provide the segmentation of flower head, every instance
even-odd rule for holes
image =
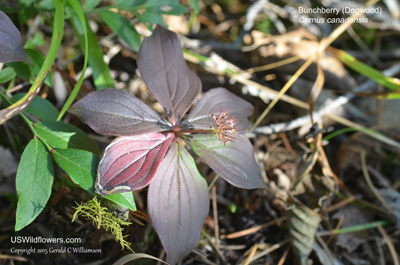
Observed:
[[[215,127],[211,125],[211,128],[216,135],[217,139],[221,141],[225,146],[229,146],[230,142],[234,141],[234,136],[237,130],[236,127],[236,122],[237,122],[235,117],[229,117],[229,115],[225,110],[221,110],[220,114],[218,116],[214,114],[211,114],[211,115],[215,121],[216,125]]]
[[[223,88],[215,88],[208,91],[191,110],[185,120],[185,115],[201,90],[200,80],[187,66],[183,58],[180,43],[176,34],[157,25],[152,36],[144,39],[138,55],[137,63],[142,77],[150,90],[160,103],[169,116],[169,121],[165,120],[137,98],[122,91],[111,89],[91,93],[73,105],[70,110],[99,134],[119,136],[105,150],[99,164],[96,185],[96,192],[102,195],[124,192],[140,189],[149,185],[148,198],[148,210],[151,221],[167,253],[167,262],[175,264],[191,251],[196,245],[200,237],[201,229],[209,210],[207,183],[198,170],[193,158],[185,148],[184,142],[206,163],[219,175],[234,186],[250,189],[263,187],[260,169],[255,160],[252,146],[249,140],[240,133],[248,129],[251,125],[247,118],[252,112],[252,105]]]

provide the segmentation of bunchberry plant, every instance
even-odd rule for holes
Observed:
[[[201,81],[187,66],[184,60],[179,40],[176,34],[167,30],[158,25],[151,37],[145,38],[139,51],[137,63],[142,77],[150,90],[167,112],[169,120],[164,119],[137,98],[124,92],[110,89],[91,93],[73,105],[70,110],[97,132],[104,135],[119,135],[105,150],[99,164],[96,185],[96,193],[104,195],[141,189],[149,185],[148,196],[148,210],[150,219],[167,253],[167,263],[175,264],[191,251],[199,241],[203,223],[209,211],[209,202],[207,184],[197,168],[194,159],[186,149],[187,145],[220,176],[233,185],[242,188],[250,189],[263,187],[260,169],[255,160],[252,146],[249,140],[241,134],[251,126],[248,117],[252,112],[252,105],[223,88],[215,88],[207,91],[185,118],[185,114],[199,95],[201,90]]]

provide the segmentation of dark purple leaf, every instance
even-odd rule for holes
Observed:
[[[199,241],[202,227],[209,210],[209,203],[207,185],[206,181],[200,174],[193,159],[187,151],[179,144],[173,144],[161,164],[157,173],[149,187],[148,196],[148,206],[149,214],[153,227],[157,232],[167,254],[167,262],[172,265],[176,263],[192,251]]]
[[[265,186],[261,177],[261,171],[259,165],[256,163],[254,155],[253,147],[247,138],[240,134],[235,135],[235,140],[226,146],[222,143],[212,134],[197,134],[190,137],[185,137],[186,141],[200,158],[211,167],[214,171],[231,184],[237,187],[248,189],[261,188]]]
[[[207,130],[210,129],[210,126],[215,126],[215,122],[211,114],[218,115],[223,110],[227,112],[230,117],[235,117],[237,122],[236,127],[239,132],[244,132],[250,128],[251,124],[248,120],[249,115],[253,112],[253,108],[251,104],[230,92],[224,88],[214,88],[205,93],[201,100],[195,105],[189,114],[188,119],[185,123],[185,127]]]
[[[161,104],[171,118],[174,123],[182,118],[185,113],[201,90],[201,83],[197,75],[188,68],[183,57],[181,45],[179,39],[176,34],[158,25],[151,36],[144,39],[138,54],[138,58],[137,63],[141,74],[149,89]]]
[[[117,135],[128,136],[154,132],[159,132],[167,130],[172,127],[154,111],[140,100],[133,96],[122,91],[113,89],[107,89],[100,91],[90,93],[72,106],[69,111],[77,116],[99,134],[108,135]]]
[[[19,31],[6,14],[0,11],[0,63],[11,62],[30,62],[28,57],[23,49],[23,43],[22,45],[21,35]]]
[[[140,189],[148,185],[153,178],[171,142],[175,138],[173,133],[164,134],[162,133],[150,133],[136,136],[125,136],[117,138],[106,148],[102,159],[99,164],[98,173],[96,183],[96,192],[104,196],[109,194],[125,192]]]

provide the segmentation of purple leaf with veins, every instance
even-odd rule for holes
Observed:
[[[99,164],[98,173],[98,177],[96,183],[96,192],[104,196],[118,192],[126,192],[143,188],[148,185],[153,178],[171,142],[175,138],[173,133],[164,134],[162,133],[150,133],[136,136],[125,136],[117,138],[107,147]]]
[[[30,62],[23,48],[22,40],[21,39],[21,35],[19,31],[9,18],[4,12],[0,11],[0,63],[13,62]]]
[[[144,39],[138,54],[138,58],[137,63],[142,77],[150,90],[164,108],[174,123],[180,120],[190,106],[201,91],[201,83],[197,75],[188,68],[182,55],[182,50],[179,39],[176,34],[160,26],[157,26],[152,36]]]
[[[140,189],[149,184],[148,199],[148,207],[150,219],[167,253],[167,261],[172,265],[177,263],[195,247],[200,237],[202,225],[209,211],[209,201],[206,181],[199,172],[192,157],[184,146],[188,146],[219,175],[233,185],[243,188],[260,188],[264,186],[259,167],[255,160],[253,148],[249,140],[239,133],[246,131],[250,126],[248,119],[254,108],[247,102],[223,88],[216,88],[208,91],[188,115],[187,120],[183,120],[185,114],[200,92],[201,86],[200,80],[187,66],[184,60],[179,40],[176,34],[158,26],[151,37],[145,38],[139,51],[137,63],[141,74],[146,84],[168,114],[170,121],[166,121],[136,97],[117,90],[106,90],[91,93],[73,105],[70,111],[76,115],[98,133],[108,135],[125,135],[116,139],[107,147],[99,164],[96,186],[97,193],[104,195]]]
[[[259,167],[255,160],[253,147],[247,138],[240,134],[236,135],[235,140],[230,143],[229,146],[221,145],[220,141],[212,134],[197,134],[190,137],[185,137],[186,141],[199,157],[205,162],[219,175],[234,186],[247,189],[262,188],[264,186]]]
[[[175,264],[192,251],[199,241],[202,227],[209,210],[209,204],[207,184],[205,180],[199,172],[193,159],[181,144],[173,144],[161,164],[157,173],[149,187],[148,196],[148,208],[149,214],[153,227],[157,232],[167,254],[167,262],[171,264]]]
[[[172,128],[170,124],[164,120],[153,110],[134,96],[118,90],[112,89],[108,89],[90,93],[72,106],[69,111],[77,116],[94,130],[100,134],[107,135],[115,135],[124,136],[137,135],[152,132],[161,132]]]
[[[201,99],[193,108],[189,114],[186,122],[188,127],[205,130],[210,129],[210,124],[213,125],[214,121],[210,114],[218,115],[222,109],[226,111],[237,120],[236,127],[240,128],[241,131],[245,131],[249,129],[251,125],[247,118],[253,112],[253,108],[251,104],[230,92],[224,88],[214,88],[205,93]]]

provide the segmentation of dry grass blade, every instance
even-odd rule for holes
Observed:
[[[250,80],[246,77],[242,75],[234,74],[229,74],[232,79],[245,85],[251,86],[256,88],[261,91],[263,91],[267,93],[272,95],[271,98],[279,97],[278,96],[279,92],[276,91],[268,87],[262,85],[254,81]],[[308,104],[302,101],[287,95],[283,94],[281,97],[281,99],[295,106],[297,106],[304,109],[308,109]]]
[[[319,154],[317,148],[314,148],[309,156],[303,160],[301,164],[297,174],[296,179],[293,184],[291,188],[292,191],[294,191],[299,184],[303,181],[306,176],[309,176],[310,171],[314,168],[314,166],[318,159]]]
[[[335,264],[334,259],[331,252],[328,247],[327,245],[317,233],[315,236],[315,237],[318,242],[322,248],[325,252],[331,264],[333,265]]]
[[[262,229],[270,226],[281,222],[285,220],[286,220],[286,216],[283,216],[261,225],[256,226],[251,228],[240,231],[226,235],[225,238],[230,239],[232,239],[242,237],[250,234],[255,233],[261,230]]]
[[[258,248],[257,244],[255,244],[251,250],[248,256],[244,262],[243,265],[249,265],[252,259],[256,253],[256,252]]]
[[[141,259],[152,259],[167,265],[169,264],[157,258],[147,254],[141,253],[133,253],[124,256],[112,264],[115,265],[122,265],[134,260]]]
[[[288,254],[291,247],[291,245],[288,245],[285,250],[282,256],[277,265],[283,265],[285,262]]]
[[[389,236],[386,232],[382,227],[383,226],[378,225],[377,227],[379,231],[384,238],[387,245],[392,256],[393,261],[394,265],[400,265],[399,258],[395,247],[392,241]]]
[[[345,217],[341,216],[338,221],[335,227],[335,229],[339,229],[342,225],[344,220],[344,218]],[[329,245],[333,240],[336,236],[337,235],[331,235],[326,242],[326,245]]]
[[[8,255],[0,254],[0,260],[9,260],[11,265],[12,264],[13,264],[12,260],[23,262],[28,262],[30,261],[26,258],[19,256]]]
[[[272,69],[288,64],[295,62],[301,59],[298,55],[291,57],[277,62],[266,65],[255,67],[247,69],[247,72],[252,73],[258,72],[260,71],[264,71]]]
[[[325,81],[325,77],[322,69],[317,59],[316,62],[318,73],[317,77],[313,86],[310,92],[308,103],[309,103],[309,111],[311,119],[311,123],[314,124],[315,121],[313,116],[314,106],[320,93],[321,92]]]
[[[375,196],[384,206],[391,215],[393,212],[393,210],[379,193],[374,186],[369,175],[368,169],[367,168],[366,155],[364,150],[361,150],[360,154],[361,158],[361,161],[362,171],[368,185],[368,186]]]
[[[209,234],[203,231],[202,230],[202,235],[207,239],[210,244],[214,249],[221,260],[226,264],[227,264],[227,262],[223,254],[219,248],[218,249],[216,245],[213,241],[213,240]]]
[[[150,223],[150,219],[149,219],[148,215],[147,215],[144,213],[140,211],[130,211],[130,216],[131,214],[134,219],[135,217],[142,220],[147,221],[145,222]]]
[[[217,181],[219,177],[218,173],[213,179],[209,185],[208,187],[208,191],[210,191]]]
[[[280,248],[291,240],[287,239],[275,244],[264,250],[255,255],[252,259],[251,262],[253,262],[258,259]]]
[[[351,196],[331,206],[323,211],[324,213],[328,213],[343,207],[348,204],[351,203],[357,199],[356,197],[352,196]]]
[[[295,151],[293,149],[287,136],[285,132],[280,132],[279,135],[280,136],[285,147],[290,153],[293,157],[295,159],[297,159],[297,155]]]
[[[217,202],[216,193],[216,186],[213,186],[212,189],[212,205],[213,209],[214,225],[215,223],[214,229],[215,243],[215,247],[218,249],[220,249],[219,240],[219,233],[218,214]],[[218,264],[218,259],[217,261]],[[218,258],[218,256],[216,257]]]

